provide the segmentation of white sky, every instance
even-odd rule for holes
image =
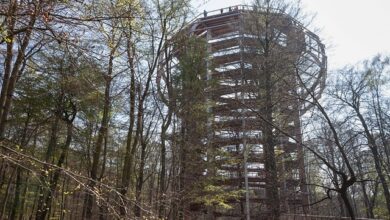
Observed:
[[[379,53],[390,54],[390,0],[301,0],[304,12],[315,16],[311,26],[320,30],[316,32],[320,37],[327,47],[328,63],[328,69],[330,70],[350,64],[354,64],[362,60],[370,58]],[[196,0],[199,12],[208,11],[239,4],[249,4],[252,0]]]

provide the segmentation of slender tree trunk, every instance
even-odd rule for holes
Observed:
[[[165,137],[165,133],[166,132],[162,131],[161,136],[161,153],[160,157],[161,157],[160,161],[161,165],[160,176],[160,184],[159,195],[160,195],[158,200],[159,205],[158,210],[158,216],[159,218],[163,218],[165,215],[164,211],[165,209],[165,188],[166,164],[166,154]]]
[[[160,186],[159,201],[158,214],[159,218],[163,218],[165,215],[164,211],[165,209],[166,204],[165,200],[166,180],[166,134],[169,127],[171,123],[172,117],[172,112],[170,107],[168,111],[167,119],[163,121],[163,123],[161,129],[161,136],[160,134],[161,142],[161,149],[160,162],[161,166],[160,175]]]
[[[141,144],[141,158],[139,170],[138,175],[138,177],[136,189],[136,203],[134,208],[135,216],[139,218],[142,216],[141,210],[142,202],[142,192],[144,181],[144,171],[146,154],[146,150],[147,144],[145,140],[143,140]]]
[[[16,172],[16,169],[14,169],[11,174],[9,178],[8,184],[7,185],[4,197],[2,203],[3,207],[2,205],[2,210],[0,214],[0,219],[3,219],[3,217],[5,214],[8,201],[8,198],[10,193],[11,183],[13,179]]]
[[[339,193],[340,193],[340,197],[341,197],[347,210],[348,214],[348,216],[352,219],[350,220],[354,220],[356,219],[355,216],[353,209],[353,208],[348,197],[347,189],[341,189]]]
[[[172,179],[171,184],[172,192],[173,192],[175,196],[170,200],[170,215],[168,215],[169,219],[176,220],[177,220],[178,213],[178,200],[176,195],[180,192],[178,188],[179,183],[180,179],[180,173],[178,170],[178,164],[180,164],[180,162],[178,163],[177,155],[175,151],[172,151],[172,162],[171,173]],[[176,143],[175,146],[177,146],[177,144],[176,140],[174,140],[172,141]],[[175,127],[173,130],[174,134],[176,131]],[[180,143],[179,145],[179,155],[180,153]]]
[[[16,174],[16,178],[14,199],[10,217],[10,219],[16,219],[17,212],[20,205],[20,198],[22,183],[22,169],[19,167],[17,167]],[[23,149],[26,147],[27,141],[26,142],[27,136],[27,132],[29,124],[31,119],[29,111],[27,111],[27,116],[24,126],[20,141],[21,147]]]
[[[14,36],[13,36],[11,31],[14,30],[16,21],[16,17],[12,15],[16,14],[17,8],[17,1],[13,0],[14,1],[10,1],[7,18],[7,28],[9,32],[10,30],[10,35],[7,36],[8,40],[6,50],[6,54],[4,62],[4,70],[3,77],[2,86],[0,94],[0,117],[1,119],[4,111],[4,103],[6,99],[6,95],[8,88],[8,84],[10,76],[12,69],[12,62],[14,54],[13,52],[14,44]],[[0,137],[3,137],[3,134],[0,134]]]
[[[50,204],[45,203],[46,197],[50,195],[50,186],[45,184],[48,182],[48,178],[50,178],[49,173],[49,168],[46,164],[42,169],[43,169],[41,173],[40,180],[42,184],[40,189],[40,193],[37,206],[36,219],[39,220],[45,220],[46,217],[49,211]],[[58,112],[57,113],[56,111],[54,120],[52,124],[50,137],[49,141],[44,160],[45,162],[50,163],[50,160],[57,146],[57,145],[59,126],[60,118],[59,120]],[[57,107],[57,112],[58,110],[59,112],[59,107]]]
[[[108,134],[107,134],[104,139],[104,142],[103,155],[100,174],[98,178],[99,183],[104,176],[106,167],[107,158],[107,154]],[[106,204],[104,203],[100,203],[99,205],[98,203],[99,209],[99,219],[101,220],[105,220],[107,216],[108,208]],[[109,204],[109,199],[107,201]]]
[[[101,152],[103,148],[103,143],[105,139],[108,134],[108,126],[111,108],[111,99],[110,94],[112,78],[114,61],[114,55],[116,52],[120,42],[116,42],[118,43],[111,49],[108,64],[107,74],[105,76],[104,74],[105,82],[104,105],[103,110],[103,115],[99,130],[98,135],[94,149],[92,159],[92,163],[90,171],[90,179],[88,185],[87,183],[89,189],[87,189],[84,203],[83,216],[87,219],[92,219],[93,199],[93,192],[97,183],[99,176],[98,177],[99,162],[101,158]]]
[[[148,76],[145,87],[143,91],[140,85],[136,88],[135,83],[135,76],[134,65],[130,59],[130,64],[132,71],[132,78],[131,91],[138,91],[138,101],[136,130],[135,132],[134,141],[131,143],[133,137],[127,139],[126,151],[127,158],[125,158],[125,163],[123,171],[122,184],[122,189],[121,195],[124,197],[128,189],[132,175],[131,172],[133,171],[134,163],[134,158],[137,151],[138,143],[143,131],[142,120],[144,113],[144,102],[149,92],[149,89],[152,77],[153,70],[149,70]],[[131,113],[130,118],[131,121],[129,126],[128,135],[132,136],[133,126],[135,122],[134,117],[134,109],[131,109]],[[135,102],[136,92],[132,92],[130,99],[130,103],[131,107],[135,107]],[[125,203],[120,209],[121,216],[126,214]],[[132,146],[130,152],[127,151],[132,143]]]
[[[180,149],[179,164],[180,168],[178,190],[177,190],[179,198],[178,199],[178,204],[177,211],[178,209],[177,218],[180,220],[184,218],[183,214],[185,210],[185,203],[183,193],[184,190],[186,185],[186,181],[187,163],[187,155],[188,151],[186,143],[188,143],[188,138],[186,132],[187,123],[183,121],[181,131]]]
[[[50,213],[52,201],[54,194],[56,190],[61,172],[61,170],[60,169],[56,169],[52,175],[49,176],[52,176],[49,182],[49,189],[45,198],[46,209],[42,212],[42,219],[46,218],[47,213]],[[72,138],[73,128],[72,120],[67,122],[67,135],[65,144],[62,146],[62,150],[59,158],[57,163],[57,167],[62,167],[64,163],[67,156],[67,153],[71,143]]]
[[[367,194],[366,187],[366,185],[364,181],[363,180],[360,184],[362,188],[363,198],[364,203],[366,211],[366,217],[369,218],[374,218],[373,208],[371,204],[370,200]]]
[[[135,51],[134,50],[134,46],[131,46],[131,41],[127,41],[127,49],[128,57],[130,68],[131,75],[130,92],[130,119],[127,136],[124,163],[122,171],[122,177],[121,184],[119,188],[119,192],[120,192],[123,198],[123,203],[120,208],[120,214],[124,217],[126,214],[126,205],[125,198],[127,193],[131,178],[132,166],[132,160],[133,162],[135,152],[132,151],[133,132],[135,120],[135,107],[136,93],[135,78],[134,55]]]
[[[6,175],[6,171],[7,171],[9,166],[5,159],[3,159],[1,160],[0,173],[0,189],[1,191],[4,183],[5,183]]]
[[[27,194],[29,187],[28,188],[29,184],[29,179],[28,174],[30,173],[26,172],[28,173],[24,176],[26,176],[25,181],[24,180],[25,185],[23,189],[22,198],[20,204],[21,202],[20,207],[21,214],[19,216],[19,220],[21,220],[25,219],[26,209],[25,207],[27,198]]]
[[[275,147],[273,131],[271,130],[273,129],[271,125],[266,123],[263,130],[264,138],[264,153],[266,176],[266,188],[267,192],[268,208],[271,213],[271,219],[279,219],[280,215],[280,202],[279,197],[278,186],[277,169],[276,164],[274,147]],[[266,121],[273,122],[272,114],[273,110],[272,97],[272,85],[271,74],[268,67],[265,67],[265,82],[264,86],[265,92],[265,109],[264,113]]]
[[[10,215],[10,219],[12,220],[16,219],[17,211],[19,207],[20,202],[20,198],[22,181],[22,171],[20,167],[17,167],[16,170],[16,180],[15,187],[14,200],[12,206],[11,212]]]
[[[367,193],[367,189],[366,182],[361,180],[360,185],[362,189],[363,198],[363,202],[365,207],[366,213],[366,217],[369,218],[374,218],[373,209],[371,202]],[[358,160],[356,164],[356,165],[358,169],[359,175],[362,175],[361,179],[363,179],[363,170],[360,158],[354,152],[355,156]]]
[[[86,219],[92,219],[93,197],[93,192],[95,189],[96,184],[98,180],[98,174],[99,162],[101,158],[101,152],[103,148],[103,143],[104,139],[108,132],[108,126],[110,107],[111,97],[110,99],[111,79],[111,73],[106,78],[104,105],[103,112],[103,116],[98,134],[97,140],[95,146],[93,154],[90,175],[90,180],[88,184],[88,188],[85,199],[84,204],[84,211]],[[112,65],[112,60],[110,61],[111,65]]]
[[[167,89],[168,96],[168,100],[164,98],[164,94],[161,91],[160,87],[159,78],[157,83],[158,89],[159,94],[163,100],[163,101],[168,107],[168,111],[166,117],[163,121],[161,127],[161,132],[160,136],[161,142],[160,162],[161,168],[159,177],[160,181],[160,186],[158,196],[159,194],[158,201],[158,214],[159,218],[165,218],[166,194],[165,196],[166,190],[166,171],[167,173],[166,166],[166,141],[167,131],[172,121],[173,109],[175,105],[175,97],[173,97],[173,85],[171,79],[171,68],[169,63],[171,59],[167,59],[170,57],[167,44],[164,48],[164,53],[167,58],[165,62],[166,74],[165,78]],[[160,111],[160,114],[163,115],[163,112]]]
[[[25,57],[26,50],[30,42],[31,35],[38,15],[37,14],[40,10],[41,1],[35,5],[35,12],[31,13],[30,19],[25,33],[22,39],[22,42],[19,49],[16,58],[11,71],[10,64],[12,57],[12,52],[8,51],[8,49],[14,50],[12,44],[7,44],[7,55],[11,55],[11,57],[6,57],[6,66],[4,76],[8,75],[7,80],[3,81],[2,91],[0,95],[0,109],[1,107],[0,114],[1,112],[0,119],[0,138],[4,136],[5,128],[8,116],[11,106],[12,99],[16,84],[16,83],[19,78],[20,73],[21,69],[20,69],[24,61]],[[16,8],[17,1],[15,1],[14,3]],[[12,43],[14,39],[13,40],[13,36],[11,42]],[[12,28],[10,31],[12,32]],[[7,59],[11,59],[8,61]],[[6,85],[3,83],[7,83]]]

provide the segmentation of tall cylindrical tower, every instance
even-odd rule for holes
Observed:
[[[188,25],[188,34],[205,40],[208,54],[206,80],[210,82],[207,92],[207,103],[210,115],[208,121],[208,137],[206,146],[222,153],[214,158],[218,165],[213,175],[220,177],[219,185],[228,190],[242,190],[242,198],[230,201],[232,209],[226,210],[215,208],[211,216],[222,219],[259,219],[263,217],[272,216],[273,212],[288,213],[298,213],[307,212],[308,196],[306,188],[300,117],[311,107],[308,101],[321,95],[326,75],[326,59],[324,46],[316,35],[311,32],[289,15],[277,9],[242,6],[235,6],[205,13]]]

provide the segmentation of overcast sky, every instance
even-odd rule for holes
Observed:
[[[328,63],[329,70],[341,67],[348,64],[353,64],[357,62],[371,57],[379,53],[390,54],[390,0],[301,0],[304,12],[315,16],[311,26],[320,30],[316,32],[320,37],[327,47]],[[207,1],[201,0],[197,0],[199,13],[206,9],[208,11],[239,4],[249,4],[252,0],[211,0]]]

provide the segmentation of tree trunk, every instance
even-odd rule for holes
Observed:
[[[19,216],[19,220],[23,220],[25,219],[24,214],[26,214],[25,211],[25,207],[27,195],[29,183],[29,178],[28,174],[29,174],[27,171],[26,177],[24,183],[25,181],[25,185],[23,190],[21,202],[20,207],[21,214]]]
[[[142,214],[141,212],[142,200],[142,191],[144,180],[144,169],[145,165],[146,151],[147,143],[143,140],[141,144],[141,158],[139,170],[138,175],[138,177],[136,189],[136,203],[134,208],[134,212],[136,217],[141,218]]]
[[[9,180],[6,188],[4,197],[2,201],[2,210],[0,214],[0,219],[3,219],[4,214],[5,215],[8,199],[10,192],[11,183],[13,179],[16,172],[16,169],[14,169],[11,174],[9,178]]]
[[[86,219],[92,219],[93,199],[93,192],[98,181],[99,176],[98,175],[99,163],[101,155],[101,152],[103,148],[103,143],[106,138],[108,134],[108,126],[111,108],[111,86],[115,54],[117,51],[119,44],[119,40],[115,46],[111,48],[108,63],[107,73],[104,77],[105,81],[105,87],[104,100],[103,115],[98,134],[92,158],[92,163],[90,171],[90,179],[87,185],[88,189],[86,190],[86,194],[84,202],[83,215]]]
[[[35,12],[32,12],[27,27],[26,31],[22,39],[22,42],[18,51],[15,61],[11,70],[10,66],[12,61],[12,55],[14,37],[12,37],[11,43],[7,43],[7,48],[6,65],[3,82],[2,89],[0,96],[0,138],[4,136],[5,128],[9,112],[10,111],[13,94],[16,86],[16,83],[19,78],[21,67],[24,61],[25,57],[25,52],[29,44],[31,36],[38,14],[37,14],[40,9],[40,5],[41,1],[35,6]],[[14,12],[16,12],[17,2],[14,2],[15,7]],[[12,34],[13,29],[9,30]],[[6,78],[7,75],[10,78]],[[14,20],[10,22],[15,22]],[[10,27],[13,28],[13,26]]]
[[[268,208],[271,213],[271,219],[279,219],[280,215],[280,204],[278,188],[278,181],[274,147],[275,147],[274,141],[273,128],[271,124],[264,123],[265,125],[263,130],[264,138],[264,153],[266,176],[266,188],[267,192]],[[272,94],[272,85],[271,74],[266,66],[265,69],[265,85],[264,83],[265,91],[265,112],[264,110],[265,119],[269,122],[273,122],[272,113],[273,113]]]
[[[127,136],[124,163],[122,171],[122,177],[121,184],[119,187],[119,191],[123,199],[123,204],[121,204],[120,211],[121,216],[126,216],[126,206],[127,206],[125,197],[129,187],[131,178],[132,166],[132,160],[133,162],[135,152],[132,149],[133,132],[135,120],[135,105],[136,93],[135,78],[134,55],[134,48],[128,40],[127,51],[131,74],[130,95],[130,119]]]
[[[92,159],[92,164],[90,172],[90,178],[86,195],[84,203],[84,208],[83,212],[86,219],[92,219],[93,199],[93,192],[95,189],[96,184],[98,180],[98,171],[100,158],[103,147],[103,143],[104,139],[108,132],[108,126],[111,98],[110,99],[111,79],[111,73],[106,78],[104,101],[103,115],[100,128],[98,134],[97,140],[95,146]],[[112,59],[111,64],[112,66]]]
[[[17,2],[15,1],[10,1],[8,12],[7,23],[7,29],[11,32],[9,33],[11,34],[6,37],[10,40],[5,44],[7,44],[6,49],[6,54],[4,62],[4,70],[3,75],[2,86],[0,94],[0,118],[1,120],[3,114],[4,108],[4,103],[6,99],[6,95],[8,88],[8,84],[10,76],[12,69],[12,62],[14,54],[13,52],[14,48],[14,37],[12,34],[12,30],[14,30],[16,21],[16,17],[12,16],[12,15],[16,13],[17,7]],[[4,135],[0,133],[0,139]]]
[[[44,204],[45,203],[46,204],[46,208],[42,214],[42,219],[46,218],[47,213],[50,213],[52,201],[54,194],[56,190],[59,179],[61,173],[61,169],[56,169],[52,175],[49,176],[53,176],[52,177],[49,182],[49,189],[45,198]],[[71,143],[73,130],[73,126],[72,122],[67,122],[67,135],[65,144],[63,145],[61,153],[57,163],[57,167],[61,168],[64,163],[67,156],[67,153]]]
[[[47,196],[50,196],[50,186],[45,184],[48,182],[48,178],[50,178],[49,172],[49,168],[46,164],[42,169],[40,180],[42,184],[40,189],[40,193],[37,206],[36,219],[39,220],[45,220],[46,216],[49,212],[50,204],[47,204],[46,201]],[[49,141],[44,160],[45,162],[50,163],[50,160],[53,155],[55,148],[56,150],[58,137],[59,124],[60,118],[59,120],[58,112],[56,112],[54,120],[52,124],[50,137]],[[56,111],[59,111],[59,107],[58,106]]]
[[[187,126],[185,122],[183,122],[182,125],[181,132],[180,149],[179,164],[180,168],[179,173],[179,182],[177,185],[178,201],[177,212],[177,216],[175,216],[175,218],[181,220],[184,218],[183,214],[185,210],[185,203],[183,194],[186,184],[187,161],[187,157],[188,151],[186,143],[188,143],[186,131],[186,126]]]
[[[16,173],[16,177],[15,190],[14,200],[11,212],[10,219],[16,219],[17,215],[16,217],[20,204],[20,198],[22,182],[22,171],[20,167],[17,167]],[[26,149],[25,148],[27,144],[26,138],[27,140],[27,132],[31,118],[31,115],[29,111],[27,111],[27,116],[24,126],[20,141],[19,142],[21,146],[22,149]]]
[[[162,219],[165,215],[164,211],[165,209],[165,188],[166,164],[166,155],[165,136],[165,131],[162,131],[161,136],[161,153],[160,157],[161,157],[160,161],[161,165],[160,176],[160,192],[158,201],[159,205],[158,210],[158,217]]]
[[[373,218],[375,217],[373,212],[373,208],[371,204],[371,202],[367,194],[366,187],[366,185],[364,181],[363,181],[359,184],[361,184],[363,196],[363,199],[366,211],[366,217],[369,218]]]
[[[161,150],[160,161],[161,165],[160,176],[160,184],[159,201],[158,214],[159,218],[163,218],[165,216],[165,212],[164,214],[166,204],[165,199],[166,195],[165,197],[166,183],[165,185],[166,179],[166,135],[168,129],[171,123],[172,115],[171,107],[169,107],[168,112],[167,119],[163,121],[162,127],[161,128],[161,132],[160,136],[161,140]]]
[[[16,218],[16,217],[20,202],[20,198],[22,181],[22,171],[20,167],[17,167],[16,170],[16,180],[15,187],[14,200],[12,206],[10,217],[11,220],[17,219]]]
[[[356,219],[355,216],[352,205],[351,204],[348,197],[347,190],[348,189],[340,189],[342,190],[338,193],[340,193],[340,197],[341,197],[347,210],[348,214],[348,216],[352,219],[350,220],[354,220]]]

